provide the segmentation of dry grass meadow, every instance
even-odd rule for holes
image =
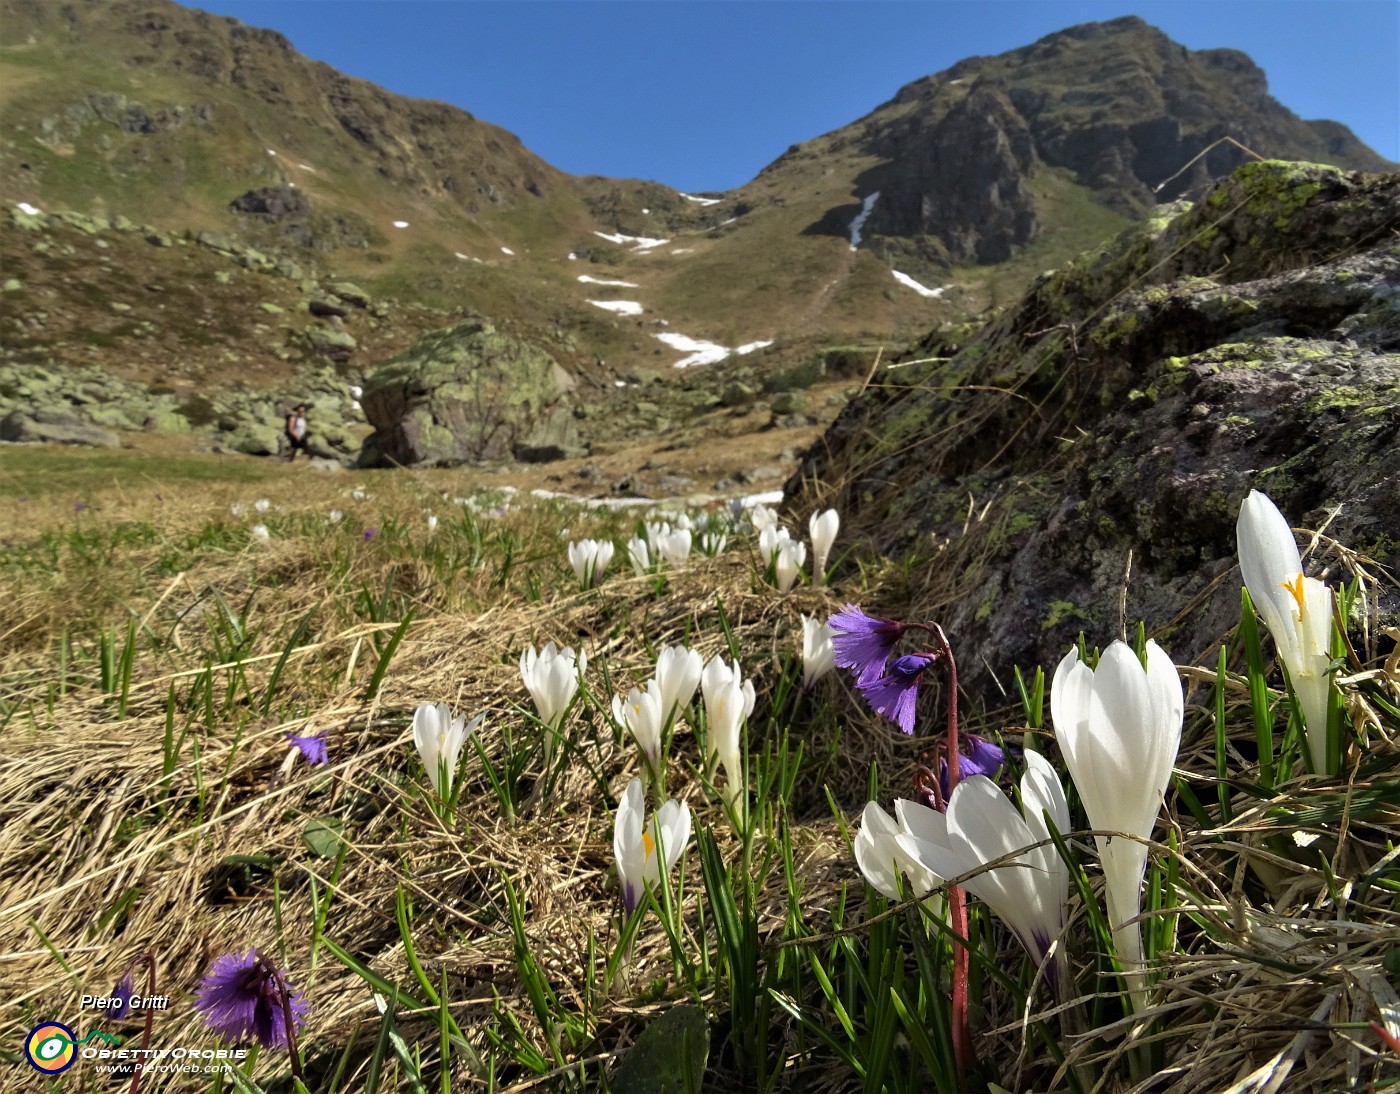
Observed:
[[[696,1046],[688,1039],[633,1049],[667,1012],[699,1007],[709,1036],[703,1090],[956,1090],[946,1048],[946,938],[909,902],[890,906],[865,889],[849,841],[864,801],[904,795],[936,729],[909,740],[869,712],[841,672],[801,690],[801,613],[823,617],[848,600],[898,615],[904,590],[934,579],[920,559],[882,560],[844,536],[832,586],[780,593],[761,579],[752,538],[735,532],[723,554],[637,577],[620,553],[600,587],[581,593],[565,558],[566,542],[592,534],[625,543],[641,513],[603,513],[499,491],[500,480],[461,471],[324,475],[268,463],[10,449],[0,463],[0,973],[0,1089],[126,1090],[82,1061],[58,1080],[33,1072],[18,1051],[26,1030],[46,1018],[141,1039],[140,1022],[102,1023],[78,999],[107,993],[136,955],[150,953],[171,1009],[155,1015],[152,1043],[214,1045],[190,998],[214,956],[253,945],[274,956],[311,1005],[301,1040],[307,1090],[698,1090],[637,1076],[646,1053],[677,1066]],[[1341,778],[1282,781],[1265,793],[1235,743],[1255,741],[1259,682],[1235,655],[1220,681],[1214,666],[1187,667],[1187,731],[1153,852],[1147,932],[1159,947],[1150,1010],[1128,1015],[1090,916],[1098,876],[1083,836],[1069,838],[1085,889],[1072,888],[1066,938],[1073,988],[1057,1001],[994,916],[977,909],[973,969],[974,1090],[1220,1092],[1383,1090],[1397,1086],[1396,1028],[1400,966],[1400,784],[1395,775],[1400,678],[1395,636],[1366,630],[1366,597],[1359,598],[1342,691],[1354,740]],[[681,721],[669,755],[668,792],[690,803],[697,834],[708,832],[626,946],[612,851],[613,812],[639,761],[608,713],[611,696],[647,679],[659,648],[678,643],[739,658],[759,697],[748,730],[756,833],[749,845],[732,835],[696,740],[698,714]],[[549,767],[517,665],[521,649],[551,640],[588,651],[588,672]],[[421,701],[487,717],[465,756],[456,811],[437,808],[411,740],[410,719]],[[140,1090],[294,1090],[285,1055],[263,1050],[238,1076],[144,1075]],[[1021,708],[963,713],[969,725],[1020,748],[1033,714]],[[308,767],[287,735],[325,734],[330,764]],[[1264,705],[1286,723],[1277,673]],[[508,812],[487,768],[507,784]],[[940,725],[936,696],[924,724]]]

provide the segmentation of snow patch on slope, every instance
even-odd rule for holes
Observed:
[[[602,301],[590,300],[589,303],[604,310],[610,311],[622,315],[634,316],[642,314],[643,309],[639,302],[627,301]]]
[[[853,220],[849,226],[850,238],[850,247],[852,251],[856,250],[861,242],[863,230],[876,202],[880,195],[880,191],[875,191],[864,198],[861,211]]]
[[[688,355],[673,364],[675,368],[684,368],[701,365],[713,364],[723,360],[729,355],[729,349],[716,343],[695,339],[683,334],[672,332],[665,332],[652,336],[672,348]]]
[[[930,288],[920,283],[908,275],[896,270],[891,270],[893,277],[902,284],[912,289],[920,295],[927,298],[940,298],[949,286],[943,286],[936,288]]]
[[[621,280],[599,279],[586,274],[579,275],[577,279],[579,282],[603,286],[624,287],[639,287],[637,283]]]
[[[633,237],[619,232],[610,234],[594,230],[594,234],[605,240],[619,245],[627,243],[636,244],[632,249],[636,253],[650,250],[670,242],[668,239],[660,239],[645,237]]]
[[[744,355],[773,344],[773,339],[752,342],[732,348],[716,343],[673,332],[663,332],[652,336],[674,349],[687,355],[674,363],[674,367],[681,368],[713,364],[724,360],[731,354]]]

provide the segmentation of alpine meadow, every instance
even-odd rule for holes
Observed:
[[[1186,48],[1136,15],[1081,25],[917,79],[849,125],[792,146],[741,188],[716,193],[558,170],[507,131],[444,102],[407,98],[302,56],[282,34],[160,0],[0,0],[0,1090],[303,1094],[794,1091],[822,1094],[1400,1094],[1400,171],[1336,120],[1303,120],[1271,96],[1264,72],[1243,51]]]

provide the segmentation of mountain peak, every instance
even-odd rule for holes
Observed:
[[[1269,96],[1266,74],[1246,53],[1226,48],[1191,51],[1136,15],[1068,27],[999,56],[966,58],[940,73],[903,86],[893,99],[853,125],[812,143],[839,148],[855,144],[879,161],[862,180],[883,195],[866,233],[874,245],[957,264],[1002,262],[1054,226],[1057,218],[1043,207],[1051,173],[1089,191],[1096,202],[1119,215],[1140,216],[1157,204],[1195,193],[1256,154],[1265,158],[1325,162],[1351,169],[1384,170],[1388,165],[1338,123],[1307,123]]]

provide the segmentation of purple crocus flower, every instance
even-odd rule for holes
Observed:
[[[843,610],[832,615],[828,621],[832,634],[834,660],[836,665],[850,669],[857,677],[857,686],[864,689],[872,685],[884,675],[886,663],[907,625],[892,619],[868,616],[857,605],[847,604]]]
[[[324,765],[328,763],[327,746],[324,735],[301,736],[292,734],[288,738],[289,743],[299,749],[309,765]]]
[[[284,973],[277,970],[256,950],[250,949],[244,957],[234,951],[217,957],[196,993],[195,1009],[201,1012],[208,1027],[226,1040],[241,1041],[251,1035],[266,1048],[286,1048],[288,1016],[298,1029],[305,1022],[309,1007],[305,1000],[287,984]]]
[[[111,1017],[118,1020],[126,1018],[130,1012],[130,1006],[134,991],[131,975],[129,973],[122,977],[112,992],[112,997],[117,998],[120,1002],[118,1007],[111,1011]]]
[[[886,674],[867,684],[856,682],[872,709],[896,722],[907,736],[913,733],[918,686],[924,672],[933,662],[933,658],[925,654],[910,654],[896,658]]]
[[[377,529],[373,527],[367,527],[364,532],[364,539],[367,541],[371,540],[377,535]]]
[[[991,740],[969,733],[963,739],[963,747],[960,751],[960,780],[976,775],[984,775],[994,779],[1005,763],[1005,752]],[[951,795],[949,784],[949,772],[946,757],[940,757],[938,766],[939,782],[944,802],[948,801]]]

